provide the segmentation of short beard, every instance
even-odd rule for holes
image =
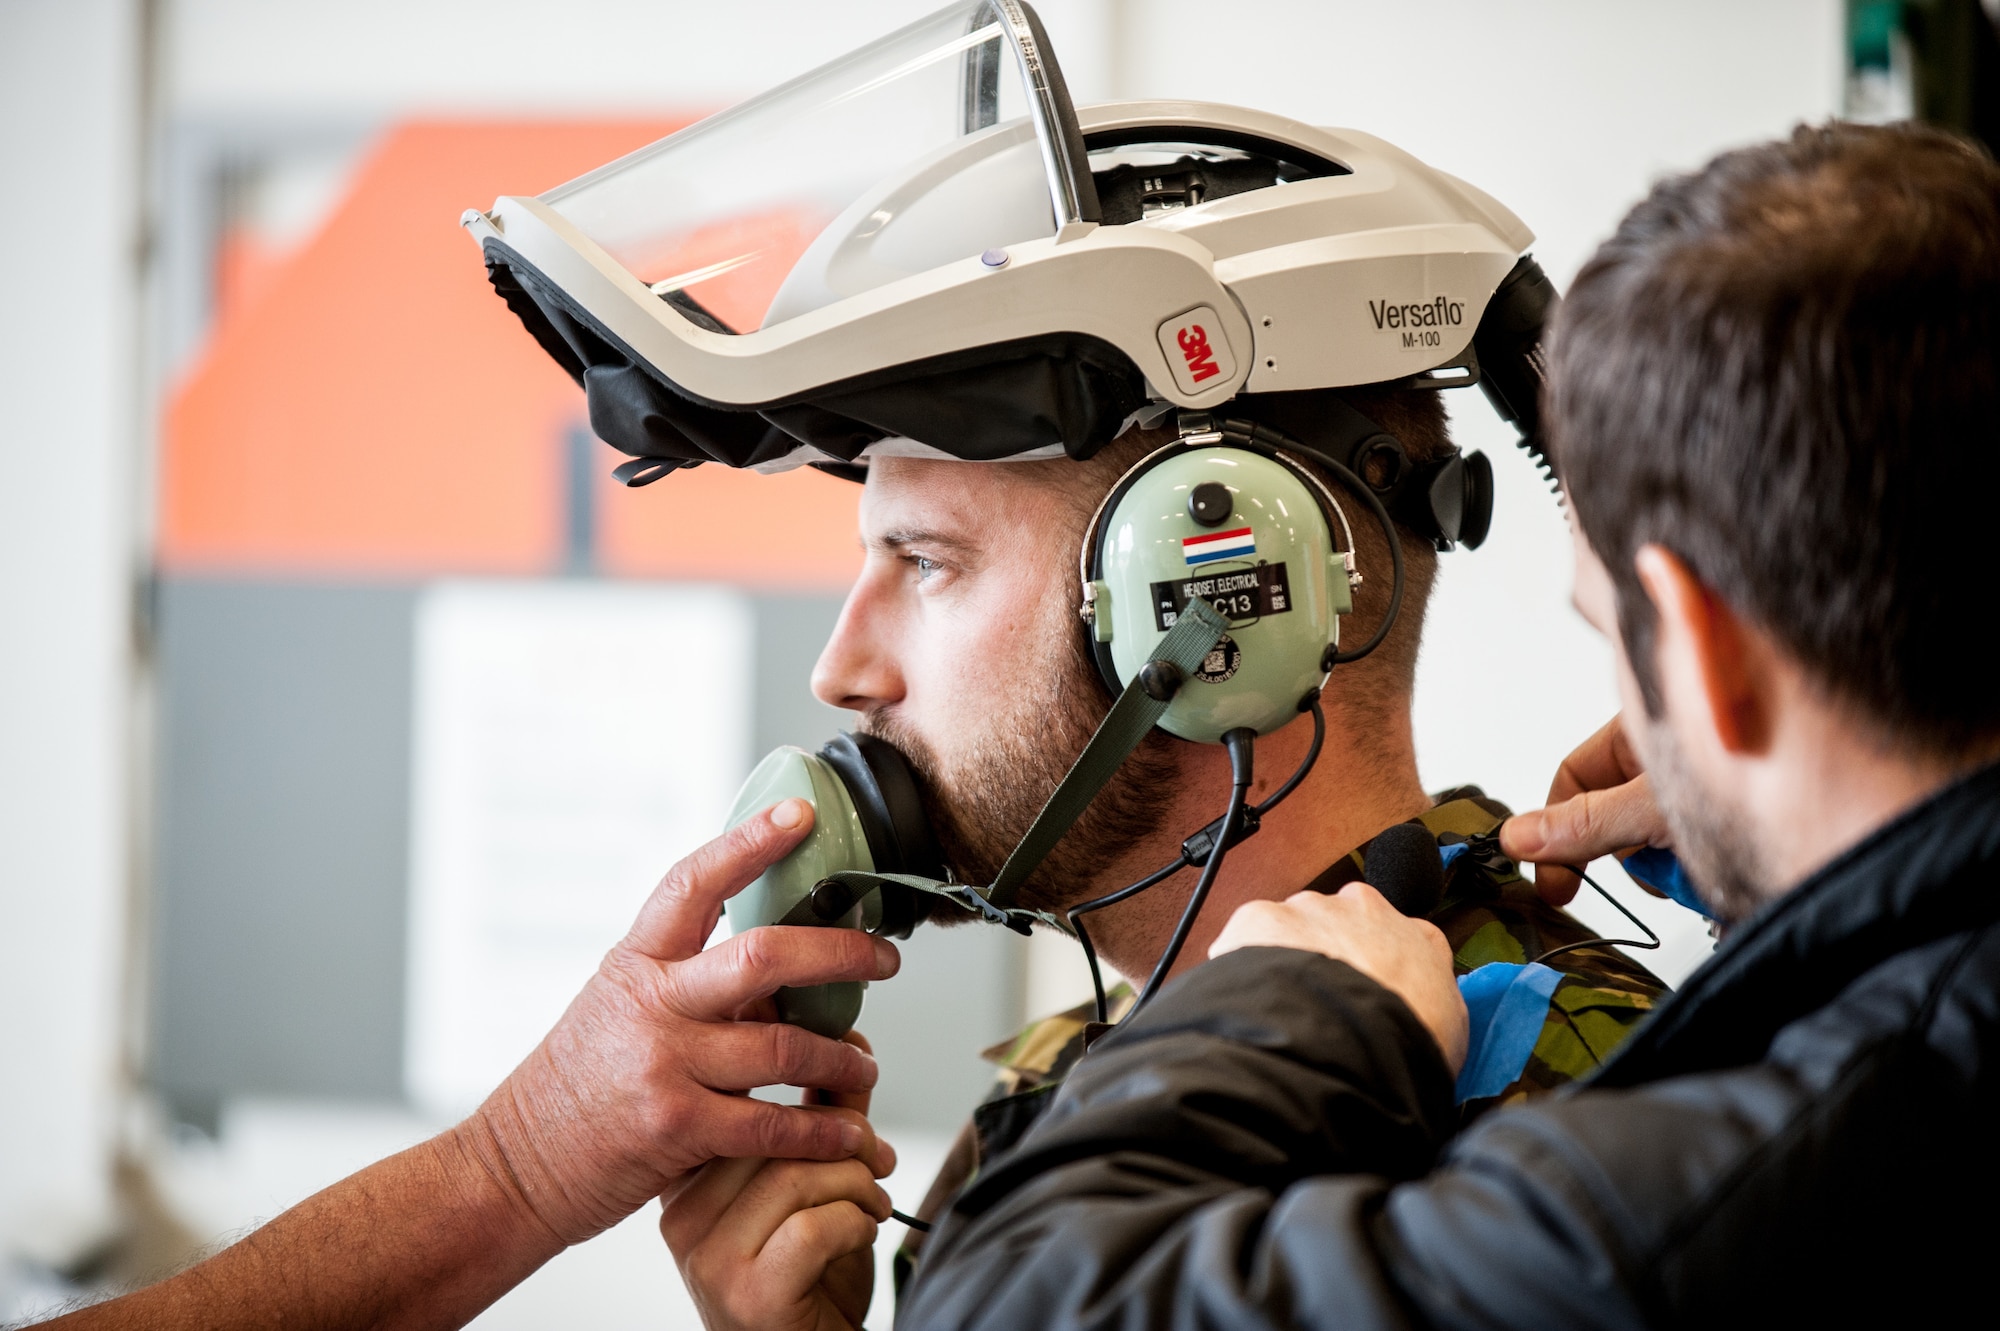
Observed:
[[[1726,925],[1747,919],[1771,898],[1772,892],[1756,843],[1738,812],[1711,797],[1699,782],[1665,724],[1649,719],[1636,739],[1662,815],[1673,836],[1675,852],[1706,903]]]
[[[858,728],[892,744],[907,757],[919,776],[926,811],[950,869],[965,883],[989,885],[1110,709],[1106,693],[1078,647],[1070,645],[1049,677],[1033,680],[981,712],[975,725],[936,740],[917,734],[893,712],[871,714]],[[1105,871],[1162,828],[1161,818],[1171,812],[1178,777],[1172,738],[1156,731],[1144,740],[1022,886],[1017,905],[1057,913],[1118,886],[1100,884]],[[1072,628],[1065,622],[1042,629],[1062,642]]]

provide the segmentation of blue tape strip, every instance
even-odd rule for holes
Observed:
[[[1457,979],[1470,1016],[1470,1040],[1467,1058],[1458,1079],[1455,1092],[1457,1103],[1498,1095],[1522,1075],[1545,1023],[1553,994],[1562,975],[1541,963],[1490,963]]]
[[[1440,844],[1439,850],[1443,867],[1448,870],[1455,860],[1464,854],[1469,848],[1469,843],[1460,842],[1452,844]]]
[[[1677,856],[1670,850],[1647,846],[1627,857],[1623,862],[1626,871],[1635,879],[1662,892],[1670,899],[1710,920],[1717,919],[1687,877]]]

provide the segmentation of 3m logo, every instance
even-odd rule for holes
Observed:
[[[1176,339],[1183,353],[1191,380],[1198,384],[1219,374],[1220,370],[1216,362],[1206,329],[1202,324],[1197,323],[1178,330]]]
[[[1221,319],[1212,308],[1203,305],[1162,323],[1158,331],[1159,343],[1177,384],[1184,393],[1194,394],[1232,380],[1236,369]]]

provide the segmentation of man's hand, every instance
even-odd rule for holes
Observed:
[[[739,1094],[755,1086],[784,1084],[860,1093],[875,1084],[877,1065],[861,1048],[779,1023],[738,1019],[762,1010],[777,987],[891,977],[900,965],[894,945],[855,930],[767,927],[750,930],[704,953],[702,946],[719,919],[721,904],[794,847],[810,828],[812,808],[796,798],[750,819],[675,865],[656,888],[627,937],[609,955],[545,1040],[456,1133],[463,1144],[557,1240],[573,1244],[606,1229],[654,1197],[682,1174],[718,1157],[783,1157],[831,1162],[870,1150],[873,1134],[856,1115],[772,1104]]]
[[[1670,848],[1672,843],[1643,768],[1616,717],[1580,745],[1561,764],[1549,791],[1546,808],[1513,817],[1500,827],[1500,848],[1512,858],[1537,864],[1535,879],[1539,894],[1552,905],[1564,905],[1575,896],[1581,881],[1569,865],[1582,866],[1605,854],[1627,854],[1646,845]]]
[[[888,977],[900,964],[893,946],[852,930],[759,928],[702,953],[723,901],[792,849],[811,827],[811,806],[791,799],[744,823],[676,865],[651,895],[634,926],[536,1050],[465,1123],[328,1187],[216,1255],[154,1286],[59,1319],[77,1331],[243,1331],[274,1326],[432,1328],[462,1326],[557,1252],[614,1224],[696,1167],[718,1156],[787,1156],[844,1162],[844,1181],[886,1158],[863,1116],[837,1106],[781,1107],[738,1094],[748,1087],[779,1083],[832,1088],[841,1095],[865,1094],[877,1075],[867,1050],[787,1026],[738,1018],[764,1009],[778,986]]]
[[[890,1216],[890,1198],[875,1181],[894,1171],[895,1151],[870,1132],[868,1145],[856,1158],[839,1162],[718,1160],[687,1176],[662,1196],[661,1230],[708,1331],[848,1331],[861,1326],[874,1291],[873,1247],[879,1224]],[[865,1124],[869,1093],[807,1092],[807,1104],[827,1106],[823,1111]],[[866,1053],[870,1046],[857,1031],[845,1037]]]
[[[1281,902],[1253,901],[1238,908],[1210,949],[1210,958],[1244,947],[1269,946],[1315,951],[1349,965],[1396,994],[1431,1032],[1454,1074],[1463,1066],[1469,1039],[1469,1018],[1454,975],[1451,950],[1443,934],[1429,922],[1402,915],[1370,885],[1351,882],[1333,895],[1299,892]]]

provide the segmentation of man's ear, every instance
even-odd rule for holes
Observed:
[[[1658,625],[1654,640],[1656,674],[1668,713],[1689,709],[1679,722],[1708,729],[1720,750],[1735,755],[1760,754],[1771,740],[1768,644],[1735,610],[1667,548],[1649,543],[1635,554],[1635,571],[1655,610]]]

